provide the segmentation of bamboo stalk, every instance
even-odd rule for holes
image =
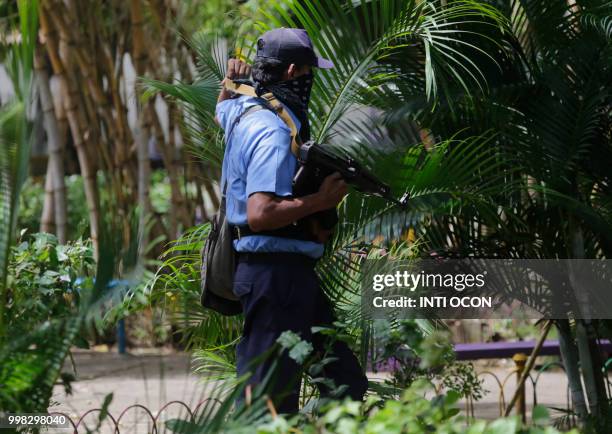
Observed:
[[[170,154],[168,169],[172,193],[171,198],[174,210],[177,214],[179,222],[183,225],[183,229],[191,226],[192,222],[189,216],[189,211],[186,209],[187,203],[185,196],[186,189],[182,189],[179,180],[181,172],[181,166],[180,162],[184,160],[183,158],[177,158],[177,153],[183,151],[177,146],[175,133],[176,115],[176,107],[172,104],[168,104],[168,129],[169,133],[168,144],[169,155]]]
[[[138,160],[138,202],[140,210],[139,235],[139,251],[142,256],[148,242],[148,237],[146,231],[146,224],[150,216],[151,210],[149,194],[150,176],[150,165],[148,148],[149,138],[149,132],[151,128],[150,116],[148,107],[139,107],[140,112],[139,119],[139,130],[136,136],[136,140]],[[147,60],[147,52],[145,48],[145,40],[143,27],[144,21],[141,5],[141,0],[130,0],[130,14],[132,25],[132,51],[131,55],[137,76],[144,76],[146,72]],[[147,106],[152,105],[150,101],[145,103]],[[133,91],[136,93],[136,84]]]
[[[137,74],[142,76],[146,73],[147,55],[145,48],[145,42],[143,26],[144,22],[140,0],[130,0],[130,9],[132,25],[132,39],[133,45],[132,58]]]
[[[53,171],[50,158],[47,163],[47,167],[45,181],[45,193],[41,218],[40,231],[44,233],[55,233],[54,205],[53,188],[52,183]]]
[[[162,0],[135,0],[106,2],[70,0],[41,0],[41,9],[43,34],[49,34],[50,41],[46,44],[57,80],[61,83],[63,105],[67,124],[74,142],[84,180],[91,220],[97,215],[92,238],[97,237],[100,222],[96,170],[101,169],[109,178],[117,213],[129,214],[137,202],[143,212],[142,228],[151,209],[149,194],[150,182],[150,166],[148,156],[150,137],[155,137],[167,171],[172,194],[172,211],[169,215],[169,230],[161,230],[176,237],[180,228],[192,225],[194,208],[199,206],[204,210],[202,191],[206,188],[214,205],[217,198],[211,183],[195,171],[201,168],[176,156],[182,151],[177,140],[179,129],[177,121],[178,107],[170,104],[167,135],[165,129],[166,119],[160,119],[153,99],[137,109],[137,126],[130,124],[133,118],[128,118],[128,108],[132,96],[131,83],[126,82],[124,67],[128,55],[132,59],[137,76],[143,76],[148,73],[160,80],[171,80],[177,70],[186,77],[190,75],[190,57],[184,41],[172,38],[174,26],[167,25],[177,18],[178,1],[169,3]],[[199,195],[193,202],[182,182],[198,182]],[[110,15],[121,20],[111,20],[109,24],[95,18]],[[131,31],[122,31],[127,12]]]
[[[65,17],[71,16],[62,2],[54,2],[52,6],[48,3],[45,3],[47,13],[52,24],[59,30],[60,40],[64,45],[65,49],[62,52],[62,56],[65,60],[67,70],[74,70],[74,66],[78,68],[78,72],[81,74],[94,101],[97,109],[97,114],[105,121],[106,125],[109,130],[108,137],[120,137],[117,132],[113,118],[111,106],[103,89],[101,80],[97,80],[97,58],[88,59],[86,54],[88,50],[85,44],[77,42],[81,40],[75,37],[71,32],[80,27],[75,22],[67,21]],[[91,33],[96,33],[98,29],[92,29]],[[71,59],[74,59],[75,65]]]
[[[103,155],[107,152],[107,148],[112,149],[112,158],[107,159],[107,174],[112,178],[111,185],[119,212],[126,214],[133,205],[137,181],[133,175],[137,170],[132,134],[127,122],[127,111],[119,89],[119,83],[122,69],[123,49],[124,43],[117,44],[115,56],[111,55],[110,46],[107,42],[108,37],[96,20],[89,20],[93,30],[86,35],[74,34],[74,29],[80,28],[77,21],[79,17],[74,14],[61,14],[61,7],[52,15],[58,26],[63,26],[62,38],[66,40],[78,68],[82,72],[98,115],[108,130],[106,134],[97,136],[98,140],[99,150]],[[70,10],[77,11],[77,2],[70,1]],[[93,46],[96,50],[87,50],[88,45],[82,40],[90,40],[89,46]],[[125,227],[123,232],[128,233],[130,228]],[[93,52],[98,53],[95,58]]]
[[[114,110],[114,117],[111,113],[109,118],[113,119],[114,123],[113,129],[112,138],[116,145],[115,160],[115,166],[120,169],[123,168],[129,158],[129,149],[128,144],[132,143],[131,133],[127,124],[127,117],[126,110],[119,93],[119,84],[114,72],[116,68],[113,58],[106,47],[102,48],[104,63],[107,69],[107,77],[112,110]],[[122,56],[119,55],[120,60]]]
[[[145,132],[140,127],[139,130],[135,135],[137,145],[138,163],[138,202],[140,210],[139,219],[139,254],[143,255],[148,243],[148,237],[146,231],[146,227],[151,211],[149,196],[150,172],[150,166],[147,142]],[[146,116],[146,113],[141,113],[141,116]]]
[[[167,147],[163,145],[165,141],[163,130],[162,126],[156,111],[153,106],[149,106],[149,112],[151,117],[152,125],[155,136],[156,145],[161,154],[164,165],[167,169],[170,165],[170,156]],[[170,238],[176,238],[178,227],[177,216],[173,211],[169,215],[169,226]],[[168,170],[168,176],[171,182],[171,189],[173,195],[174,193],[174,188],[172,185],[172,180],[173,174]]]
[[[60,59],[59,46],[55,29],[51,27],[46,13],[46,9],[41,2],[40,15],[39,13],[41,30],[44,36],[46,48],[56,77],[65,84],[61,88],[64,92],[62,96],[70,130],[76,150],[82,177],[84,181],[84,187],[90,222],[90,234],[96,259],[98,254],[99,212],[99,202],[95,170],[91,169],[90,159],[85,147],[77,103],[73,99],[76,83],[72,80],[67,80],[64,59]]]
[[[209,177],[205,177],[202,181],[203,184],[205,189],[208,194],[209,197],[212,202],[213,208],[217,209],[220,205],[220,201],[216,191],[215,191],[213,183]]]
[[[59,242],[63,244],[67,241],[67,231],[66,227],[67,223],[66,210],[66,188],[64,180],[64,168],[62,150],[62,140],[54,110],[53,101],[49,84],[49,78],[39,47],[35,54],[35,72],[43,114],[43,121],[48,143],[49,157],[47,176],[51,178],[51,183],[54,217],[56,234]]]
[[[64,151],[66,140],[68,136],[69,128],[63,103],[61,96],[63,93],[62,87],[66,84],[61,80],[59,80],[54,74],[50,78],[49,83],[52,99],[54,111],[56,117],[60,139],[60,143],[62,146],[62,151]]]

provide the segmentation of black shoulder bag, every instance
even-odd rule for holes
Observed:
[[[242,309],[239,299],[233,293],[233,284],[236,265],[236,253],[233,246],[233,232],[226,216],[226,203],[227,179],[223,184],[221,202],[218,210],[211,222],[211,228],[208,236],[201,251],[202,264],[201,273],[201,302],[203,306],[227,316],[233,316],[241,313]],[[237,117],[231,126],[227,141],[242,118],[266,107],[255,105],[250,107]]]

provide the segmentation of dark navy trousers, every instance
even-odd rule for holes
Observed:
[[[343,396],[349,396],[355,400],[361,400],[367,389],[367,380],[356,357],[344,342],[331,340],[320,333],[312,334],[312,326],[331,326],[334,319],[332,306],[320,287],[314,268],[314,260],[299,254],[281,253],[240,254],[235,276],[234,293],[240,297],[245,318],[243,334],[237,348],[237,369],[239,377],[251,371],[250,384],[262,384],[267,375],[271,375],[268,391],[280,413],[297,413],[302,371],[300,366],[285,353],[274,363],[274,357],[266,357],[282,332],[289,330],[297,333],[313,345],[314,352],[336,359],[324,367],[322,376],[334,381],[335,387],[346,386]],[[326,396],[330,389],[320,384],[319,389],[322,396]]]

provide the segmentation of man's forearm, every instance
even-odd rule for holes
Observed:
[[[217,104],[228,99],[232,98],[234,95],[235,94],[230,91],[222,84],[223,87],[222,88],[220,92],[217,100]]]
[[[249,198],[249,202],[247,206],[247,218],[249,226],[253,231],[261,231],[278,229],[324,209],[324,204],[319,193],[312,194],[297,198],[286,198],[274,197],[267,195],[267,200],[262,197]],[[262,195],[260,192],[255,195]]]
[[[223,86],[220,92],[217,100],[217,104],[228,99],[232,98],[234,95],[231,91],[228,90]],[[219,121],[216,115],[214,119],[217,124],[217,125],[221,126]]]

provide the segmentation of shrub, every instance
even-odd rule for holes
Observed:
[[[486,392],[482,387],[482,380],[478,378],[472,364],[456,361],[455,356],[448,333],[442,330],[435,330],[429,333],[423,333],[415,322],[410,320],[399,321],[398,327],[392,330],[384,329],[379,338],[381,348],[376,360],[376,365],[387,365],[391,370],[391,377],[384,383],[393,388],[402,391],[419,379],[426,379],[442,386],[447,390],[457,392],[461,398],[468,397],[474,400],[480,400]]]
[[[371,397],[364,403],[351,401],[331,402],[323,406],[319,415],[315,418],[308,418],[301,416],[286,418],[279,416],[258,426],[255,432],[259,434],[278,434],[292,432],[298,432],[306,434],[325,433],[350,434],[376,434],[380,433],[391,434],[504,434],[555,434],[560,432],[548,425],[550,421],[548,411],[543,407],[536,407],[533,412],[534,420],[531,426],[523,425],[518,417],[501,418],[493,421],[476,420],[469,423],[461,414],[456,402],[460,399],[459,393],[452,391],[442,395],[437,395],[430,399],[425,397],[433,391],[433,385],[425,380],[417,380],[409,388],[404,391],[399,400],[382,400],[377,397]]]
[[[11,249],[8,270],[8,282],[9,294],[7,307],[11,333],[31,331],[33,327],[49,319],[62,317],[75,312],[78,305],[79,295],[77,288],[79,282],[84,278],[92,276],[95,268],[92,249],[89,242],[80,240],[63,245],[59,245],[55,236],[43,232],[29,236]]]

